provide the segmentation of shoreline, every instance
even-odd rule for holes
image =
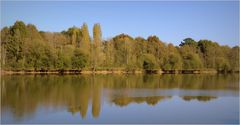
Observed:
[[[239,73],[239,71],[224,71],[212,70],[207,69],[209,70],[162,70],[158,69],[154,70],[133,70],[119,70],[121,69],[115,70],[111,69],[109,70],[71,70],[1,70],[1,75],[12,75],[16,74],[23,75],[27,74],[38,75],[48,75],[55,74],[59,75],[76,74],[76,75],[79,74],[226,74]]]

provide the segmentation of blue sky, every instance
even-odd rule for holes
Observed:
[[[18,2],[6,2],[1,1],[1,27],[13,25],[16,20],[21,20],[27,23],[31,23],[37,26],[38,29],[44,31],[58,32],[66,29],[72,26],[80,27],[85,22],[87,23],[91,34],[92,34],[92,28],[94,23],[100,23],[102,28],[103,38],[109,38],[122,33],[128,34],[134,37],[141,36],[146,38],[150,35],[157,35],[162,41],[179,45],[182,40],[187,37],[191,37],[196,40],[203,39],[209,39],[217,42],[222,45],[228,45],[233,46],[239,44],[239,1],[233,1],[229,2],[225,1],[215,2],[204,1],[200,2],[192,1],[178,2],[174,1],[168,2],[161,1],[155,2],[102,2],[86,2],[74,1],[68,2],[64,1],[58,2],[51,1],[36,2],[32,1]]]

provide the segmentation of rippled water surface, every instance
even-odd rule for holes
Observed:
[[[55,75],[44,76],[36,75],[16,75],[2,76],[1,81],[1,123],[239,123],[239,76],[238,75],[65,75],[61,76]]]

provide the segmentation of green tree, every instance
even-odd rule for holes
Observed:
[[[8,27],[4,27],[1,31],[1,42],[0,40],[1,44],[0,42],[1,46],[1,68],[5,67],[7,57],[6,54],[6,43],[8,42],[10,34],[9,36],[9,28]]]
[[[110,41],[104,41],[103,44],[104,49],[103,50],[105,56],[104,61],[104,66],[109,68],[113,68],[114,67],[115,57],[115,53],[114,44],[112,40],[108,40]]]
[[[149,70],[157,68],[157,64],[155,56],[151,54],[144,54],[143,57],[143,67],[145,70]]]
[[[136,60],[136,56],[134,54],[134,46],[135,42],[133,38],[128,35],[124,34],[122,34],[115,36],[113,39],[114,46],[115,52],[115,64],[118,66],[127,68],[135,66]]]
[[[40,69],[50,69],[55,67],[54,64],[54,63],[56,60],[56,55],[53,51],[54,49],[52,47],[40,40],[35,40],[31,42],[33,43],[28,42],[25,46],[26,48],[25,54],[27,58],[26,59],[25,67],[28,68],[32,69],[33,67],[35,70]]]
[[[102,52],[101,47],[102,41],[101,43],[102,39],[102,34],[100,24],[94,24],[93,31],[93,47],[92,51],[93,57],[92,56],[93,60],[93,67],[94,71],[96,68],[97,67],[101,64],[102,60]]]
[[[217,53],[217,49],[219,45],[216,43],[209,40],[201,40],[198,42],[198,46],[200,50],[202,53],[204,66],[207,68],[216,68],[216,57],[218,56]]]
[[[142,68],[142,64],[143,66],[142,62],[142,58],[143,54],[147,54],[147,40],[145,40],[145,39],[141,37],[137,37],[136,39],[135,37],[135,42],[136,40],[134,47],[135,47],[134,52],[134,53],[136,57],[136,64],[138,68]]]
[[[80,49],[76,48],[74,51],[74,54],[72,58],[72,67],[75,69],[81,69],[85,67],[87,63],[87,57]]]
[[[166,57],[167,55],[167,51],[166,47],[167,48],[165,44],[161,41],[160,40],[157,36],[149,36],[147,40],[148,41],[147,44],[148,42],[147,46],[148,50],[147,48],[147,53],[152,54],[156,57],[156,60],[159,68],[163,67],[164,63],[164,59],[168,57]]]
[[[179,52],[173,45],[174,44],[168,44],[167,49],[167,53],[164,59],[164,60],[162,68],[166,70],[171,70],[169,69],[173,70],[176,69],[174,70],[182,69],[182,60],[181,56]]]
[[[217,57],[216,60],[216,69],[222,71],[228,71],[230,69],[230,65],[227,59],[223,57]]]
[[[228,57],[230,65],[231,70],[234,71],[239,71],[239,67],[240,69],[239,64],[239,55],[240,57],[239,52],[239,46],[233,46],[235,47],[231,48],[230,53],[229,51]]]
[[[16,69],[17,68],[24,68],[24,63],[23,56],[24,58],[23,47],[24,43],[25,45],[26,39],[28,34],[26,25],[21,21],[16,21],[14,25],[10,27],[9,32],[9,36],[7,36],[7,41],[5,41],[5,45],[4,45],[6,52],[6,57],[7,55],[6,61],[8,62],[8,66],[9,66]]]
[[[201,69],[203,66],[202,62],[198,54],[195,53],[189,45],[184,45],[186,46],[182,46],[180,49],[180,51],[183,61],[183,69]]]
[[[82,29],[82,39],[80,43],[80,50],[84,53],[89,56],[90,54],[90,37],[87,24],[85,22],[82,26],[81,31]]]
[[[182,46],[187,45],[194,47],[197,47],[197,42],[191,38],[186,38],[182,41],[184,42],[180,42],[182,43],[178,46]]]
[[[179,46],[181,47],[187,45],[191,48],[193,52],[198,53],[200,53],[200,51],[198,47],[198,41],[197,43],[194,39],[190,38],[185,38],[181,43]]]

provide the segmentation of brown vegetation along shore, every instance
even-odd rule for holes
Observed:
[[[229,71],[229,72],[213,70],[161,70],[157,69],[153,70],[139,70],[141,69],[135,70],[125,70],[121,69],[117,70],[110,69],[110,70],[73,70],[1,70],[1,73],[2,75],[7,74],[144,74],[142,73],[149,74],[208,74],[227,73],[239,73],[239,71]]]

